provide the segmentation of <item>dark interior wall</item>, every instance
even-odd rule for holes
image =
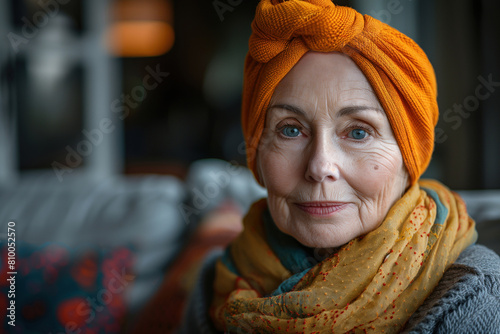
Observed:
[[[243,141],[240,126],[240,94],[242,85],[243,63],[247,48],[247,40],[251,33],[250,26],[255,4],[250,1],[244,2],[221,3],[205,1],[192,2],[174,1],[176,43],[169,54],[157,59],[170,74],[168,81],[167,88],[157,92],[157,100],[138,112],[126,122],[127,138],[127,157],[130,167],[142,161],[188,163],[198,159],[213,157],[245,163],[245,157],[238,148]],[[140,77],[146,64],[150,63],[152,59],[123,59],[124,72]]]
[[[500,13],[500,2],[493,0],[482,0],[480,26],[481,32],[478,37],[481,44],[480,48],[481,52],[481,70],[484,75],[492,78],[495,83],[491,88],[490,95],[482,102],[483,110],[482,125],[482,142],[478,144],[484,148],[482,150],[483,156],[480,163],[483,167],[482,178],[482,187],[489,189],[500,188],[500,91],[500,21],[497,14]]]
[[[476,87],[479,83],[478,78],[482,75],[480,59],[480,29],[479,22],[481,14],[480,3],[476,1],[458,0],[451,7],[443,1],[436,2],[434,9],[438,18],[435,23],[435,33],[434,42],[436,50],[434,64],[438,81],[438,101],[440,108],[440,117],[434,157],[440,162],[442,172],[441,176],[444,182],[454,188],[467,189],[475,188],[481,184],[481,136],[480,132],[482,105],[474,105],[473,95]]]
[[[454,1],[452,6],[447,1],[436,1],[433,9],[437,18],[435,22],[434,49],[434,64],[438,80],[438,100],[440,107],[440,113],[434,158],[440,162],[442,180],[452,188],[459,189],[500,188],[498,169],[500,147],[498,107],[500,102],[500,88],[499,53],[500,28],[496,14],[500,8],[498,2],[489,0],[477,1],[460,0]]]

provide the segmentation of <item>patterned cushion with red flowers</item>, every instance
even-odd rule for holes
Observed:
[[[63,244],[49,243],[39,246],[18,242],[16,245],[15,274],[11,276],[8,261],[7,243],[0,243],[0,316],[3,320],[0,333],[45,333],[50,334],[71,333],[78,334],[119,333],[127,311],[124,295],[133,279],[132,272],[133,254],[130,249],[123,247],[108,250],[100,249],[72,250]],[[7,308],[11,303],[11,299],[15,301],[15,319]],[[8,279],[15,276],[15,285],[11,285]]]

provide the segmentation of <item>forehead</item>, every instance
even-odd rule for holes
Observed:
[[[323,103],[327,102],[338,104],[355,104],[359,102],[369,103],[379,107],[378,100],[371,86],[363,73],[354,62],[347,56],[341,53],[334,52],[330,53],[308,52],[302,58],[283,79],[278,85],[273,95],[273,100],[286,99],[291,99],[298,100],[302,103]]]

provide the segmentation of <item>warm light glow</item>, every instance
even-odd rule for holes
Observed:
[[[171,1],[161,0],[120,0],[113,2],[111,9],[111,17],[113,21],[147,20],[173,22],[173,13]]]
[[[112,23],[107,34],[106,43],[109,50],[113,55],[120,57],[147,57],[158,56],[164,54],[170,50],[174,43],[174,31],[171,25],[163,21],[138,21],[120,21]]]

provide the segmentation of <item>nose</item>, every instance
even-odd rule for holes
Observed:
[[[339,179],[340,175],[339,166],[341,152],[335,149],[332,139],[327,136],[315,137],[310,147],[311,151],[308,163],[305,177],[310,182],[316,182],[320,183],[326,181],[334,181]]]

